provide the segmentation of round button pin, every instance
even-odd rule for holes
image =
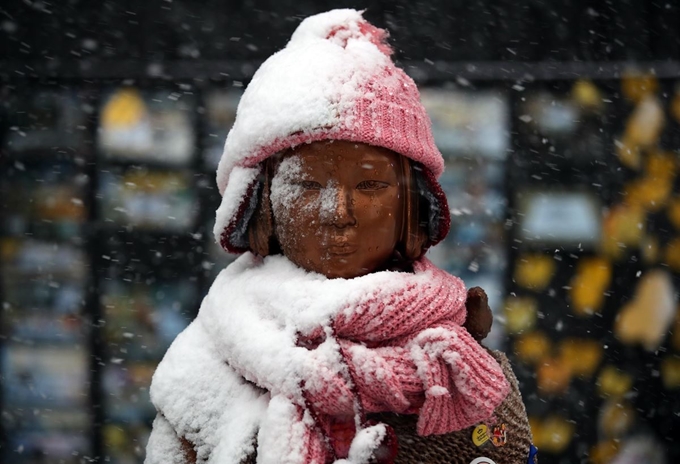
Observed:
[[[493,460],[487,457],[478,457],[469,463],[472,464],[497,464]]]
[[[488,432],[488,427],[484,424],[480,424],[473,430],[472,437],[473,442],[475,446],[479,447],[487,443],[490,439]]]

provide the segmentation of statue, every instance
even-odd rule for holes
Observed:
[[[202,304],[197,318],[174,342],[155,373],[150,393],[158,412],[147,449],[147,463],[332,463],[343,464],[441,462],[533,463],[530,428],[513,373],[503,353],[489,351],[480,344],[493,322],[483,289],[466,290],[463,281],[435,267],[423,253],[446,236],[450,225],[446,198],[437,180],[444,167],[414,82],[392,63],[385,32],[369,24],[355,10],[336,10],[305,19],[286,47],[263,63],[244,94],[217,173],[222,198],[214,231],[224,249],[243,255],[220,273]]]

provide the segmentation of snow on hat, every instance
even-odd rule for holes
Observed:
[[[430,245],[437,244],[448,232],[450,222],[446,198],[437,180],[444,168],[444,161],[434,142],[430,119],[421,103],[416,85],[390,58],[391,50],[385,41],[387,32],[372,25],[363,19],[361,12],[349,8],[331,11],[306,18],[295,31],[286,47],[273,55],[257,70],[239,102],[236,119],[226,141],[225,148],[217,170],[217,184],[223,200],[217,211],[214,232],[222,247],[231,252],[239,253],[249,250],[247,234],[248,223],[257,205],[258,181],[262,161],[275,154],[305,143],[324,140],[340,140],[360,142],[389,149],[421,164],[426,196],[430,205],[429,230]]]

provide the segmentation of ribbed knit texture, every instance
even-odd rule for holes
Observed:
[[[511,375],[465,331],[467,293],[462,280],[439,269],[424,258],[414,263],[412,272],[382,271],[351,279],[331,279],[304,271],[281,255],[260,258],[248,252],[222,271],[203,301],[197,318],[175,341],[156,371],[149,393],[167,428],[191,443],[199,461],[239,462],[255,450],[261,463],[325,463],[348,456],[351,464],[368,464],[373,456],[395,449],[387,423],[372,423],[373,414],[401,415],[409,420],[412,434],[425,439],[449,435],[481,422],[491,425],[499,421],[498,408],[509,391]],[[178,441],[168,434],[155,436],[155,443]],[[409,448],[409,441],[398,440],[400,454]],[[153,462],[164,462],[158,448]]]
[[[416,416],[384,413],[370,416],[374,419],[390,425],[395,431],[399,440],[399,451],[394,464],[469,464],[473,459],[483,456],[490,458],[497,464],[526,464],[528,460],[532,437],[527,415],[518,386],[518,382],[506,357],[503,353],[496,351],[491,353],[502,367],[505,375],[511,386],[511,391],[505,399],[496,409],[493,415],[493,421],[486,424],[505,424],[507,432],[507,441],[505,445],[496,447],[488,441],[483,447],[476,446],[472,440],[474,426],[449,434],[428,436],[424,437],[417,433],[417,420]]]
[[[428,274],[427,282],[413,280],[397,290],[377,289],[344,309],[333,319],[332,328],[343,360],[349,370],[335,372],[324,368],[303,381],[306,404],[297,406],[297,411],[289,426],[293,430],[304,428],[302,449],[305,463],[324,463],[330,458],[344,458],[348,456],[334,456],[326,443],[328,436],[332,416],[358,416],[360,424],[365,422],[363,413],[394,412],[417,414],[417,432],[419,436],[450,433],[465,428],[490,417],[509,392],[510,386],[496,360],[474,340],[462,325],[466,318],[465,302],[466,290],[461,280],[439,269],[424,258],[414,264],[415,275]],[[322,328],[300,340],[302,346],[313,346],[315,340],[324,339]],[[243,372],[252,381],[259,385],[257,372]],[[315,425],[311,425],[305,418],[312,418]]]
[[[417,433],[418,415],[387,413],[370,414],[369,418],[385,423],[393,428],[399,440],[399,448],[395,464],[468,464],[477,457],[485,456],[492,459],[498,464],[527,464],[532,438],[531,431],[516,377],[507,358],[502,352],[494,351],[490,354],[499,362],[512,390],[494,412],[493,421],[497,424],[506,424],[507,442],[504,446],[496,447],[489,443],[480,448],[472,442],[473,426],[451,433],[440,435],[422,436]],[[241,464],[256,464],[256,454],[252,454]]]
[[[285,48],[268,59],[254,75],[241,100],[234,125],[228,136],[217,173],[217,183],[223,198],[217,217],[214,233],[224,248],[232,252],[245,252],[241,235],[245,230],[241,223],[252,188],[246,190],[241,182],[232,178],[235,168],[253,168],[271,156],[302,144],[321,140],[341,140],[359,142],[389,149],[421,164],[428,173],[428,184],[440,204],[439,210],[447,214],[446,198],[436,180],[444,170],[443,157],[435,145],[430,120],[421,102],[416,83],[388,57],[392,51],[385,41],[387,33],[365,21],[356,10],[336,10],[307,18],[302,22]],[[439,221],[439,230],[432,239],[433,245],[448,233],[449,221]]]

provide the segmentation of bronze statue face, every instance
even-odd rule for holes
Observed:
[[[283,252],[289,259],[304,269],[322,274],[330,278],[353,278],[373,272],[385,265],[399,241],[403,222],[403,171],[400,155],[389,150],[360,143],[341,141],[323,141],[303,145],[285,153],[271,182],[271,200],[274,222],[274,231]]]

